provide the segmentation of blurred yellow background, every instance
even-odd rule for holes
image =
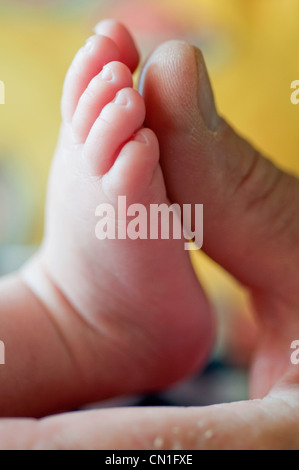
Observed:
[[[299,0],[144,0],[20,1],[0,1],[0,80],[5,83],[6,104],[0,106],[0,210],[2,215],[0,225],[0,243],[39,243],[42,233],[45,192],[48,172],[58,133],[60,118],[60,98],[64,76],[74,54],[92,32],[92,26],[103,18],[117,16],[131,27],[145,55],[158,41],[178,37],[187,39],[203,48],[210,73],[219,110],[235,127],[265,153],[280,165],[299,174],[299,134],[298,130],[299,106],[292,105],[290,100],[292,80],[299,79],[299,62],[297,57],[299,48],[298,22],[299,18]],[[208,279],[214,278],[212,283],[207,281],[212,291],[219,288],[218,281],[214,282],[218,275],[211,264],[204,264]],[[223,292],[229,290],[227,280],[222,280]]]
[[[130,1],[85,1],[79,2],[51,2],[1,1],[0,6],[0,79],[6,85],[6,104],[0,108],[0,159],[10,159],[10,165],[17,165],[26,178],[25,183],[33,194],[31,201],[34,207],[33,225],[28,241],[39,241],[42,233],[41,221],[48,170],[55,144],[60,120],[59,105],[64,75],[75,52],[92,32],[92,27],[95,22],[113,13],[121,18],[122,12],[127,11],[124,21],[134,26],[138,37],[138,23],[142,24],[142,29],[146,31],[146,24],[157,20],[156,29],[160,29],[161,38],[175,37],[176,29],[179,37],[191,38],[204,49],[212,80],[219,110],[244,134],[282,166],[299,172],[298,144],[299,136],[297,126],[299,115],[299,108],[290,103],[290,83],[299,77],[299,62],[296,57],[299,46],[298,22],[299,16],[299,2],[295,0],[193,0],[174,0],[134,2]],[[142,10],[153,10],[152,18],[142,18]],[[136,18],[132,18],[136,2],[139,6]],[[148,24],[149,35],[153,33],[153,24]]]

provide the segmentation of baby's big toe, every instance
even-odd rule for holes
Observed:
[[[127,65],[132,72],[134,72],[139,62],[139,54],[133,38],[130,33],[124,25],[117,21],[112,19],[106,19],[97,24],[95,28],[96,33],[111,38],[119,48],[120,56],[120,61]]]
[[[139,61],[139,55],[133,39],[127,29],[121,24],[113,20],[106,20],[98,24],[96,28],[97,34],[88,39],[85,46],[81,48],[75,57],[67,73],[64,85],[64,90],[62,100],[62,114],[65,121],[70,123],[80,98],[93,78],[97,76],[105,65],[113,61],[119,61],[126,65],[132,73],[137,66]]]
[[[119,49],[112,39],[104,36],[93,36],[87,40],[86,45],[79,50],[74,59],[68,71],[65,79],[61,106],[63,119],[67,122],[70,122],[77,106],[79,99],[90,82],[96,75],[100,73],[105,64],[110,62],[119,60],[120,54]]]

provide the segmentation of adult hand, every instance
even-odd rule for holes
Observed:
[[[147,63],[141,86],[147,105],[147,123],[157,133],[161,146],[161,158],[169,195],[174,203],[204,203],[205,219],[204,223],[206,252],[250,289],[261,327],[261,338],[252,364],[251,383],[251,400],[238,403],[211,406],[204,408],[136,408],[89,411],[55,416],[38,421],[24,420],[0,420],[0,448],[94,449],[299,449],[299,366],[292,364],[290,346],[293,340],[299,339],[299,217],[299,180],[279,170],[241,138],[216,114],[206,71],[200,52],[185,43],[171,42],[160,47]]]

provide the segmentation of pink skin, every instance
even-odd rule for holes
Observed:
[[[140,94],[132,88],[132,72],[137,65],[138,53],[129,33],[120,25],[110,21],[102,23],[104,31],[109,37],[98,34],[90,38],[76,56],[66,76],[62,101],[63,120],[60,137],[50,176],[44,242],[38,254],[22,271],[22,278],[28,288],[26,292],[22,286],[23,305],[31,305],[26,327],[23,331],[25,341],[19,350],[24,362],[15,357],[15,369],[5,369],[0,408],[3,415],[40,415],[116,395],[156,389],[170,384],[197,370],[205,363],[211,348],[213,333],[213,323],[208,304],[193,272],[188,254],[184,249],[185,240],[97,240],[95,233],[96,223],[95,210],[100,203],[115,204],[117,196],[125,194],[128,203],[156,204],[169,203],[162,173],[159,164],[159,146],[156,136],[150,129],[142,128],[145,118],[145,104]],[[14,378],[8,374],[16,371],[31,378],[23,383],[20,379],[18,386],[23,399],[9,395]],[[42,337],[52,337],[50,345],[45,340],[45,352],[33,331],[43,331]],[[3,290],[12,297],[19,281],[13,279]],[[46,393],[39,392],[39,400],[30,400],[33,390],[40,390],[41,382]],[[13,348],[16,338],[4,331],[3,335]],[[36,368],[36,352],[43,360],[43,367]],[[55,363],[61,364],[54,375]]]
[[[244,180],[244,168],[252,161],[253,149],[224,123],[212,132],[205,126],[219,122],[212,105],[208,105],[209,88],[202,58],[195,60],[194,49],[183,43],[171,43],[157,50],[148,64],[143,89],[147,105],[147,118],[156,128],[161,146],[161,153],[168,190],[182,203],[192,197],[205,201],[209,209],[206,224],[209,234],[207,247],[211,255],[235,274],[240,273],[255,280],[255,292],[263,336],[256,358],[253,377],[254,393],[266,398],[202,408],[114,409],[64,414],[40,420],[0,420],[0,447],[6,449],[299,449],[298,429],[299,415],[298,366],[290,364],[290,341],[298,336],[298,221],[299,183],[268,164],[258,153],[254,164]],[[107,256],[104,249],[101,266],[107,268],[97,288],[102,297],[98,303],[108,309],[91,313],[93,302],[87,305],[85,293],[96,299],[95,279],[99,272],[91,244],[89,266],[83,266],[88,248],[84,240],[94,243],[89,236],[89,216],[86,212],[86,200],[81,201],[77,195],[88,188],[84,197],[94,203],[90,182],[90,173],[83,162],[79,167],[81,142],[75,152],[64,152],[65,164],[59,151],[54,173],[58,171],[55,192],[65,188],[67,182],[76,205],[80,223],[75,223],[75,212],[69,204],[64,208],[60,197],[56,213],[63,230],[58,234],[59,226],[53,226],[53,185],[50,191],[50,225],[42,254],[22,274],[25,282],[17,275],[0,283],[0,306],[1,336],[7,346],[9,367],[1,368],[1,413],[30,414],[45,413],[63,406],[72,407],[94,395],[120,393],[132,383],[138,389],[135,376],[144,373],[148,376],[147,387],[154,378],[147,361],[151,361],[159,374],[163,367],[162,359],[168,360],[165,381],[169,379],[169,369],[172,359],[157,348],[161,343],[160,330],[168,331],[173,342],[173,360],[178,362],[177,351],[186,353],[186,338],[192,339],[192,334],[178,335],[178,329],[187,328],[192,319],[192,304],[185,305],[186,322],[179,322],[175,305],[169,322],[169,304],[161,303],[167,283],[161,283],[157,291],[156,275],[175,277],[165,264],[167,252],[159,251],[160,243],[156,244],[162,272],[153,272],[156,264],[154,247],[151,243],[150,259],[141,242],[134,251],[125,241],[121,251],[117,242]],[[93,177],[94,188],[101,180],[111,198],[120,192],[120,175],[129,195],[136,199],[134,188],[144,196],[149,185],[137,185],[139,174],[150,168],[149,173],[157,183],[147,195],[161,196],[160,168],[152,172],[157,153],[144,151],[155,148],[156,139],[150,130],[141,130],[149,142],[145,145],[131,139],[118,156],[109,157],[114,164],[103,178]],[[67,290],[75,280],[74,269],[83,275],[70,293],[84,310],[85,316],[66,299],[57,281],[53,282],[50,266],[60,264],[60,274]],[[223,205],[240,177],[237,196],[232,201],[229,223]],[[105,23],[105,33],[114,39],[125,33],[117,23]],[[131,183],[127,162],[130,158],[144,166]],[[243,230],[256,236],[252,251],[245,255]],[[283,223],[284,230],[273,231],[273,218],[269,217],[278,202],[284,205],[284,210],[276,211],[276,223]],[[71,257],[74,232],[65,233],[71,220],[77,237],[76,258]],[[128,291],[135,302],[140,292],[140,311],[132,311],[127,299]],[[265,185],[275,175],[279,175],[279,183],[265,193]],[[63,131],[62,139],[74,139],[73,131],[69,124]],[[192,278],[188,277],[187,295],[196,295]],[[234,249],[228,252],[223,233],[234,241]],[[148,300],[146,286],[153,288],[150,300],[142,304],[142,294]],[[203,305],[204,301],[199,290],[193,302]],[[127,272],[126,253],[131,255],[130,269],[137,273]],[[158,329],[150,331],[149,313]],[[172,296],[178,295],[180,284],[173,286]],[[109,269],[115,257],[114,278]],[[271,284],[277,276],[285,282]],[[160,355],[158,363],[152,359],[156,352]],[[153,346],[151,356],[147,356],[149,344]],[[186,70],[190,86],[185,87]],[[193,134],[186,133],[192,122]],[[194,174],[199,175],[202,184],[198,184]],[[153,302],[157,307],[164,306],[164,311],[153,308]],[[185,107],[178,106],[179,98],[185,103]],[[124,357],[124,344],[130,357]],[[73,167],[80,170],[76,176],[72,171]],[[139,267],[135,250],[141,257]],[[26,283],[34,287],[36,297]],[[189,276],[182,263],[180,269]],[[88,278],[92,266],[94,277]],[[72,264],[62,269],[63,262]],[[182,184],[173,184],[176,177]],[[126,284],[118,285],[121,278]],[[242,210],[249,206],[251,211]]]

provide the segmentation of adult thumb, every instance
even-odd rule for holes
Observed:
[[[156,132],[161,146],[161,164],[165,178],[168,195],[171,201],[182,204],[204,204],[204,251],[230,272],[244,284],[262,295],[268,293],[296,303],[298,286],[299,241],[299,182],[294,176],[287,174],[279,169],[233,130],[217,113],[208,74],[200,50],[184,42],[172,41],[160,46],[147,61],[140,80],[140,90],[145,99],[147,110],[146,124]]]

